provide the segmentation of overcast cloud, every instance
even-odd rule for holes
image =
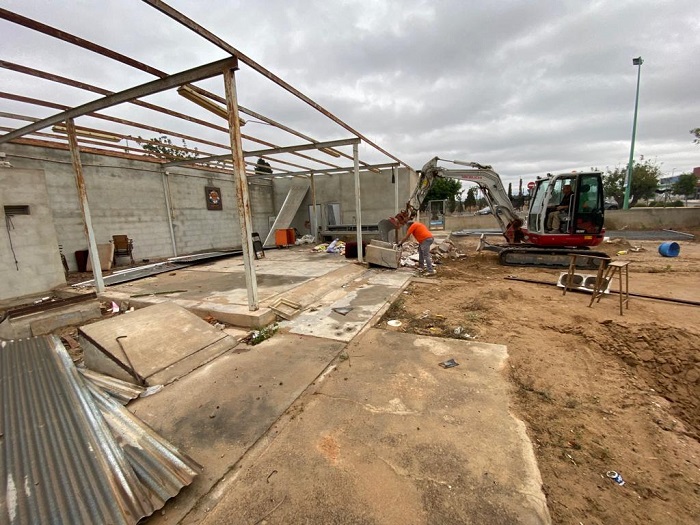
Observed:
[[[489,163],[510,182],[554,171],[595,167],[602,169],[626,164],[629,154],[637,72],[631,58],[643,56],[635,158],[656,159],[665,174],[688,172],[700,164],[700,147],[693,144],[689,129],[700,126],[700,4],[697,0],[523,1],[315,1],[270,0],[264,1],[173,0],[169,3],[284,79],[417,170],[432,156]],[[171,74],[225,57],[225,53],[139,0],[50,1],[10,0],[1,2],[2,7],[109,47]],[[3,59],[75,78],[115,91],[154,79],[147,74],[1,20]],[[345,138],[349,133],[244,66],[237,75],[239,103],[321,140]],[[0,89],[72,105],[94,99],[96,95],[2,70]],[[204,136],[202,130],[133,108],[121,107],[108,112]],[[148,99],[211,120],[211,116],[169,92]],[[282,146],[299,142],[294,137],[280,135],[253,121],[243,132],[266,137]],[[0,111],[29,112],[28,106],[0,100]],[[387,158],[363,146],[362,159],[386,163]],[[223,95],[220,78],[200,84]],[[52,111],[33,109],[32,116],[46,116]],[[225,142],[227,136],[213,134],[214,141]]]

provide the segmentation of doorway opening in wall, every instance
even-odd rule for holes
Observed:
[[[340,224],[340,203],[326,203],[324,206],[325,215],[322,220],[324,227]]]

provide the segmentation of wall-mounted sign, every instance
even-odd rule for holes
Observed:
[[[219,187],[206,186],[205,189],[205,193],[207,208],[209,210],[222,210],[222,199],[220,189]]]

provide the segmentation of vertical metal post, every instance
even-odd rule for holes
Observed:
[[[164,169],[162,171],[162,178],[163,188],[165,199],[166,209],[170,234],[171,239],[171,243],[174,257],[178,257],[178,254],[175,236],[173,224],[172,209],[170,195],[170,188],[168,176],[168,172]]]
[[[395,197],[395,214],[398,214],[399,210],[399,189],[398,168],[395,166],[391,168],[392,170],[392,180],[394,181]]]
[[[88,240],[89,253],[93,271],[95,286],[97,293],[103,293],[105,288],[97,246],[91,219],[87,194],[78,144],[75,127],[73,119],[66,119],[66,128],[73,167],[75,172],[76,180],[76,184],[82,212],[86,236]]]
[[[635,106],[634,112],[632,136],[629,160],[628,164],[623,205],[623,209],[625,210],[629,209],[629,202],[632,178],[634,151],[636,132],[638,108],[641,67],[643,61],[642,57],[633,58],[633,64],[638,66],[638,72],[636,89]]]
[[[233,70],[226,68],[224,72],[224,80],[228,112],[229,130],[234,169],[234,178],[237,208],[241,233],[241,240],[243,252],[244,267],[248,296],[248,305],[250,311],[258,310],[257,282],[253,257],[252,232],[252,223],[247,180],[242,145],[239,114],[236,91],[235,79]]]
[[[313,171],[310,175],[311,194],[312,202],[312,211],[310,219],[311,223],[312,234],[315,242],[317,240],[318,232],[318,220],[316,199],[315,182]]]
[[[359,159],[359,149],[358,144],[353,144],[354,173],[355,185],[355,195],[356,217],[356,236],[357,244],[358,262],[363,263],[362,242],[362,228],[361,207],[360,184]]]

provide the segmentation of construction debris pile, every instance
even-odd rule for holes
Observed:
[[[458,251],[454,243],[450,239],[446,239],[439,243],[433,243],[430,250],[433,263],[438,264],[444,259],[448,258],[452,259],[456,259],[467,256]],[[419,256],[418,249],[419,243],[412,241],[403,244],[401,248],[401,266],[405,267],[414,268],[418,266]]]
[[[314,252],[320,252],[333,253],[343,255],[345,254],[345,242],[336,239],[330,243],[324,243],[316,245],[312,250]]]

